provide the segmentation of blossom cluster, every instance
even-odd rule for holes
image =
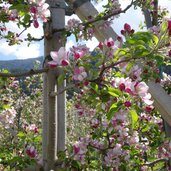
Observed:
[[[9,128],[10,126],[14,124],[15,119],[16,115],[17,114],[15,109],[13,108],[9,108],[11,109],[6,109],[1,112],[0,115],[0,120],[1,124],[3,124],[5,128]]]
[[[149,99],[151,99],[151,95],[148,93],[148,89],[149,89],[145,82],[136,82],[131,80],[130,78],[117,77],[113,79],[112,84],[113,87],[118,88],[122,91],[124,91],[128,93],[133,96],[138,95],[146,105],[150,105],[154,102],[153,101]]]
[[[26,153],[29,157],[34,158],[37,156],[37,151],[34,146],[28,146],[26,149]]]
[[[81,46],[75,47],[73,46],[70,54],[66,51],[64,47],[62,47],[57,51],[52,51],[50,54],[53,60],[49,62],[48,63],[51,68],[58,66],[70,66],[73,62],[75,63],[84,56],[87,56],[85,55],[89,54],[89,49],[86,47],[82,45]],[[74,66],[73,71],[73,77],[72,75],[73,80],[79,81],[83,81],[87,76],[87,72],[86,72],[84,67],[82,66]],[[73,65],[75,65],[74,63]]]
[[[50,10],[47,8],[49,8],[49,4],[45,3],[45,0],[29,0],[30,6],[31,4],[30,11],[31,12],[33,19],[33,24],[35,28],[38,28],[39,26],[38,19],[40,19],[44,22],[47,22],[47,20],[50,16]]]

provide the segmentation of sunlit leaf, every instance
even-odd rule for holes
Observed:
[[[132,123],[132,129],[136,129],[139,123],[138,122],[138,116],[135,110],[130,110],[131,117]]]

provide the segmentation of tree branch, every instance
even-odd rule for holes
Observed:
[[[0,72],[0,77],[16,77],[29,76],[34,75],[41,74],[48,71],[50,69],[48,68],[42,68],[44,69],[40,69],[36,70],[32,69],[29,71],[21,73],[14,73],[16,74],[10,73],[6,73]]]
[[[100,18],[97,17],[93,20],[89,21],[85,23],[82,24],[86,26],[88,25],[96,22],[102,20],[106,20],[113,16],[120,15],[118,14],[124,13],[131,8],[136,1],[134,1],[132,0],[130,4],[123,10],[116,11],[110,14],[106,15],[102,16],[104,17],[98,17]]]
[[[147,29],[153,26],[152,23],[151,15],[149,9],[142,9],[144,16],[146,24]]]
[[[131,2],[125,9],[113,12],[107,15],[101,16],[103,17],[98,17],[98,16],[94,19],[91,20],[91,21],[80,23],[78,27],[78,29],[80,25],[85,26],[87,26],[94,23],[102,20],[106,20],[113,16],[120,15],[118,14],[124,13],[132,7],[134,3],[135,5],[136,1],[137,0],[133,1],[133,0]],[[61,29],[55,29],[54,28],[53,33],[58,32],[62,32],[67,30],[64,28]]]
[[[168,159],[164,158],[159,158],[161,159],[157,159],[151,162],[146,163],[140,166],[147,166],[152,167],[156,164],[160,162],[168,162]]]
[[[105,72],[105,70],[112,68],[122,63],[132,61],[130,60],[140,59],[138,58],[134,57],[130,59],[125,59],[111,64],[107,66],[104,66],[101,71],[98,78],[97,78],[93,80],[88,80],[91,82],[101,82],[102,77],[104,72]]]

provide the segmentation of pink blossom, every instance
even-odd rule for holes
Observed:
[[[68,57],[68,53],[66,51],[64,47],[61,47],[58,51],[54,51],[50,52],[50,56],[52,57],[53,61],[48,62],[48,63],[50,67],[56,67],[58,65],[67,66],[69,63]]]
[[[94,119],[91,120],[91,125],[93,128],[97,128],[99,124],[99,121],[98,120],[94,118]]]
[[[13,108],[9,109],[5,109],[4,111],[1,112],[3,113],[0,113],[0,122],[6,127],[4,128],[9,128],[11,123],[12,125],[14,122],[15,116],[16,118],[16,110]]]
[[[38,21],[37,20],[39,17],[43,22],[47,22],[47,18],[50,17],[50,12],[49,8],[48,10],[49,6],[46,2],[45,4],[45,0],[29,0],[29,3],[32,5],[34,5],[30,7],[30,11],[33,15],[34,20]],[[37,26],[37,24],[32,23],[35,25],[33,26]]]
[[[35,158],[37,155],[37,151],[34,146],[28,146],[26,149],[26,154],[32,158]]]
[[[84,138],[80,138],[80,140],[78,141],[73,145],[74,159],[80,161],[83,165],[85,162],[85,155],[88,149],[87,148],[88,145],[90,140],[88,139],[90,138],[86,137]]]
[[[35,28],[38,28],[39,26],[39,24],[37,20],[35,20],[37,19],[33,20],[33,24]]]
[[[28,129],[33,132],[36,133],[38,133],[38,127],[34,124],[30,124],[32,125],[28,126]]]
[[[86,55],[89,55],[89,48],[86,47],[86,45],[81,45],[77,46],[74,46],[70,49],[72,54],[73,54],[75,60],[80,58]]]
[[[37,7],[36,6],[32,6],[30,9],[30,12],[34,14],[35,14],[39,11],[37,11]]]
[[[149,113],[153,110],[153,106],[146,106],[145,111]]]
[[[120,162],[121,156],[124,156],[125,155],[123,149],[122,151],[122,147],[121,144],[116,144],[114,148],[113,149],[109,149],[106,156],[105,157],[105,165],[113,167],[118,168],[118,165],[119,167],[121,160]]]
[[[105,42],[104,42],[106,46],[110,48],[114,46],[114,40],[111,38],[107,39],[109,40],[105,40]]]
[[[18,18],[18,14],[17,10],[11,10],[10,13],[9,20],[14,21]]]
[[[129,35],[133,34],[134,32],[133,28],[132,30],[131,27],[129,24],[125,23],[124,26],[124,30],[121,30],[121,34],[124,35],[128,34]]]
[[[170,37],[171,35],[171,19],[169,19],[168,22],[168,30]]]
[[[124,91],[124,90],[130,93],[131,94],[133,94],[134,90],[134,84],[136,83],[132,82],[133,81],[129,78],[117,77],[113,79],[112,82],[112,86],[116,88],[118,88],[122,91]]]
[[[127,102],[124,102],[125,107],[131,107],[131,105],[132,105],[130,101],[125,101]]]
[[[153,101],[149,99],[151,99],[151,94],[149,93],[147,93],[143,96],[141,96],[142,100],[148,105],[152,105],[153,103]]]
[[[122,83],[119,85],[119,89],[122,91],[126,90],[125,89],[125,85],[126,84]]]
[[[147,95],[146,94],[149,88],[146,84],[145,82],[140,82],[136,84],[135,87],[136,92],[141,96]]]
[[[85,54],[86,53],[82,50],[83,51],[75,51],[74,54],[74,59],[76,60],[83,57]]]
[[[160,31],[160,27],[158,26],[152,26],[154,27],[150,27],[149,30],[150,31],[154,33],[155,35],[159,35]]]
[[[75,80],[82,81],[87,77],[87,73],[85,71],[84,67],[80,66],[82,67],[77,67],[74,69],[74,73],[73,78]]]
[[[98,46],[100,49],[103,49],[104,44],[102,43],[104,42],[100,42]]]
[[[171,57],[171,51],[170,49],[168,53],[169,57]]]
[[[44,22],[47,22],[47,18],[50,17],[50,10],[48,9],[49,7],[50,6],[46,3],[41,4],[38,8],[38,15],[40,19]]]
[[[74,154],[75,154],[79,153],[80,149],[79,144],[74,144],[73,148],[74,152]]]
[[[76,26],[77,28],[80,22],[80,20],[72,18],[73,19],[69,19],[66,26],[66,30],[69,30],[67,31],[72,30],[73,30]],[[82,27],[81,29],[83,29]]]
[[[128,32],[132,31],[131,30],[131,26],[129,24],[125,23],[124,26],[124,30]]]

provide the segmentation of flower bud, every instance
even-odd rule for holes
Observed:
[[[131,102],[129,101],[127,101],[124,103],[125,107],[131,107]]]

